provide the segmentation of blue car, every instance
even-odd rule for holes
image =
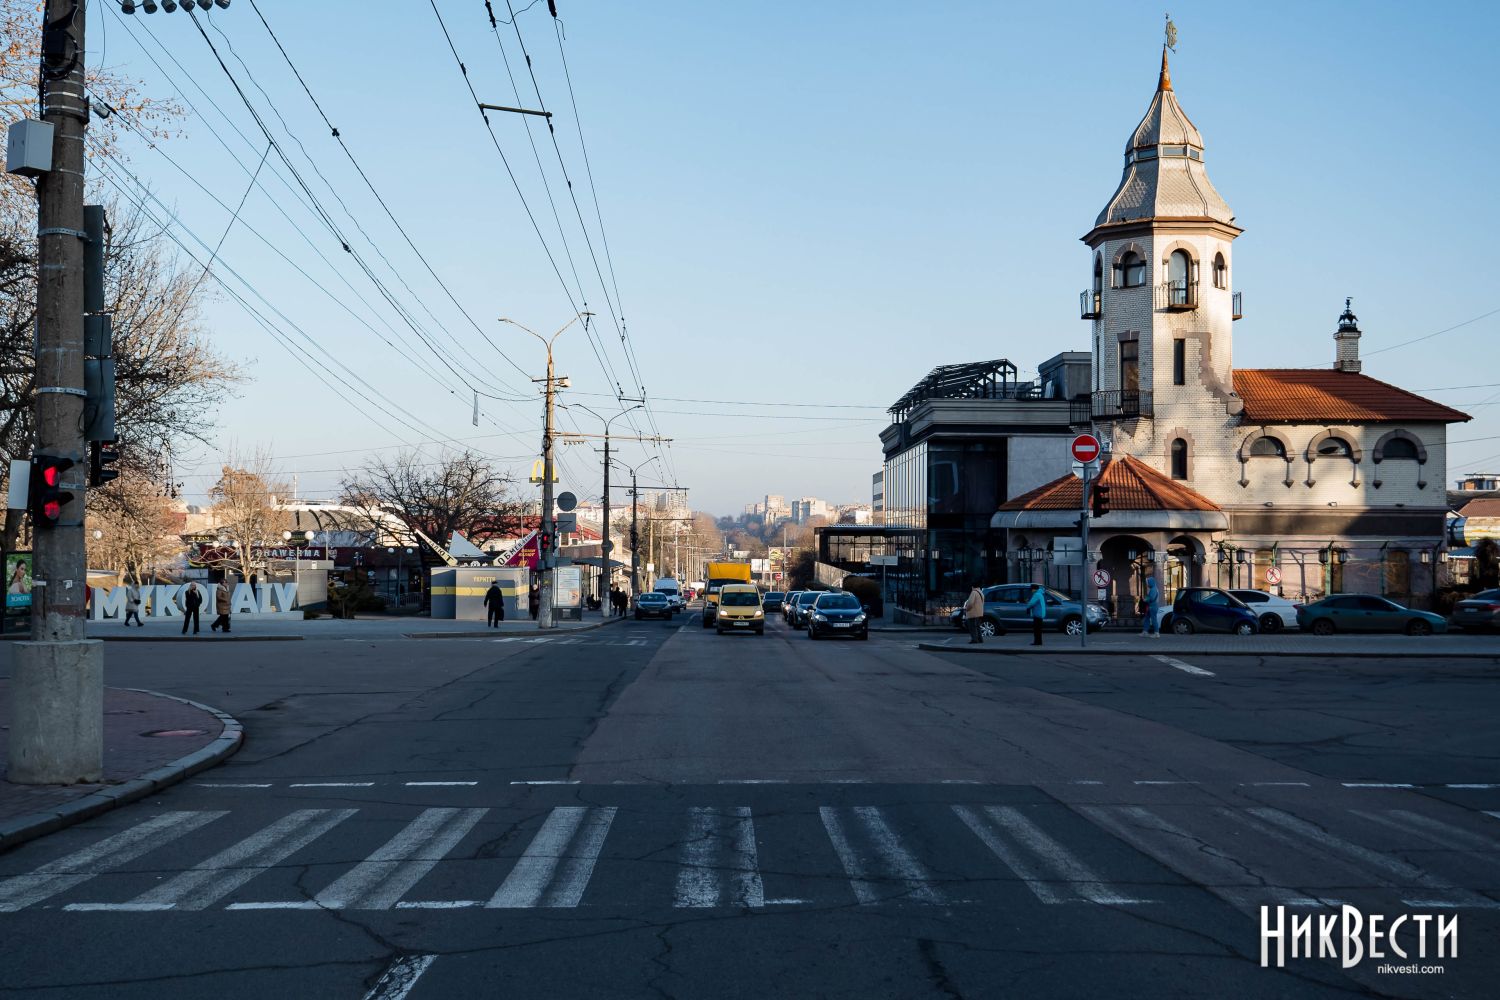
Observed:
[[[1259,631],[1259,618],[1244,602],[1224,590],[1213,588],[1186,588],[1180,592],[1170,612],[1162,619],[1161,628],[1174,634],[1189,635],[1198,632],[1220,632],[1241,635],[1253,635]]]

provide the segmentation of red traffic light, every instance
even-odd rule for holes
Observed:
[[[60,483],[62,468],[56,464],[47,464],[42,467],[42,479],[44,484],[49,487],[57,487]]]
[[[37,454],[33,459],[33,473],[31,481],[31,510],[34,529],[52,528],[59,525],[65,506],[75,498],[73,492],[63,488],[62,475],[76,463],[71,459]]]

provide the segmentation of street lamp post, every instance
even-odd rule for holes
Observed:
[[[637,476],[638,471],[653,462],[659,460],[660,456],[656,455],[634,467],[626,466],[631,475],[631,502],[632,506],[631,521],[631,551],[632,555],[631,572],[631,592],[633,597],[639,593],[639,562],[637,549],[638,545],[638,499]]]
[[[645,403],[640,403],[622,410],[608,419],[603,418],[591,408],[578,404],[574,404],[602,421],[605,427],[604,440],[603,519],[601,550],[601,568],[599,594],[602,603],[605,599],[612,576],[609,565],[611,556],[609,513],[610,507],[609,477],[611,460],[610,455],[610,426],[613,421],[632,411],[643,407]]]

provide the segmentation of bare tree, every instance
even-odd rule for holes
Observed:
[[[269,453],[259,450],[244,459],[231,452],[221,471],[221,477],[210,492],[213,503],[212,512],[219,535],[225,543],[214,563],[221,568],[235,568],[241,579],[248,579],[254,567],[254,549],[260,546],[281,544],[281,533],[289,522],[287,514],[277,508],[278,498],[288,495],[288,485],[275,473]]]
[[[347,475],[339,485],[345,505],[392,513],[408,526],[420,530],[440,545],[446,544],[450,535],[457,530],[476,545],[513,534],[523,522],[523,505],[514,496],[514,480],[471,451],[445,453],[435,461],[423,461],[419,452],[401,452],[392,458],[372,457],[361,471]]]
[[[136,585],[156,578],[163,566],[175,563],[184,551],[182,532],[184,517],[164,494],[157,482],[137,470],[127,468],[107,492],[94,492],[89,495],[86,531],[89,566],[112,569]],[[96,530],[101,537],[93,538]]]

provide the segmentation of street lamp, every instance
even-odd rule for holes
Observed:
[[[601,603],[605,597],[612,575],[609,565],[612,547],[609,535],[610,526],[609,521],[610,493],[609,475],[610,465],[610,425],[615,420],[634,410],[643,408],[645,403],[639,403],[621,411],[608,419],[603,418],[592,409],[581,404],[574,405],[603,421],[605,427],[604,442],[603,525],[601,547],[601,570],[599,588]]]
[[[631,591],[633,596],[639,593],[639,583],[637,550],[638,542],[638,499],[637,476],[639,470],[644,468],[652,462],[660,459],[661,455],[655,455],[634,467],[626,466],[631,475],[631,496],[632,500],[631,529],[631,551],[632,555],[631,572]]]

